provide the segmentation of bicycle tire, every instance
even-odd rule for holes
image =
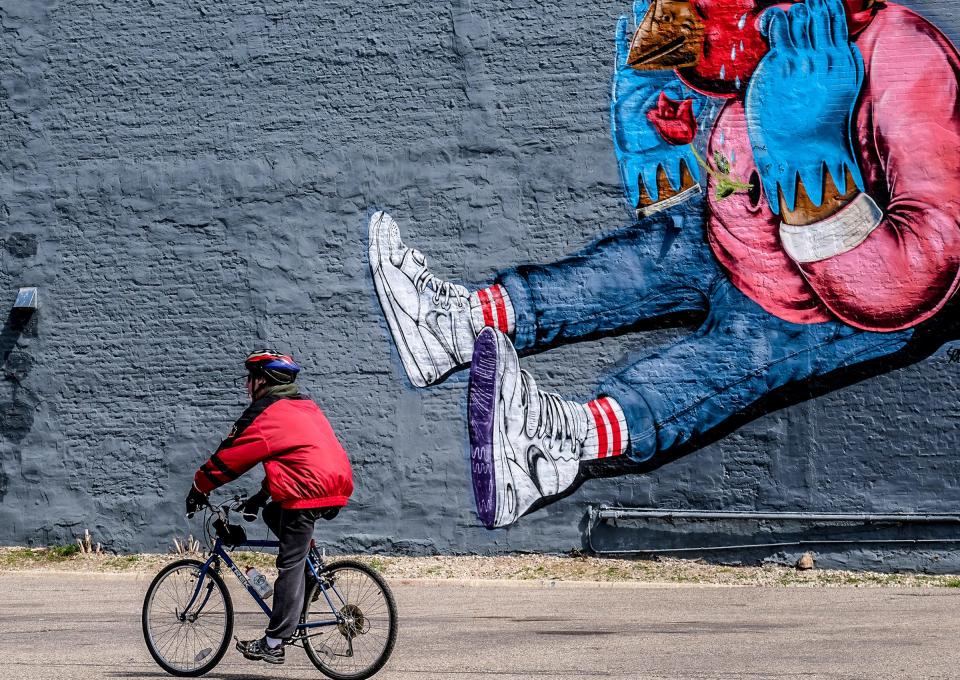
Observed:
[[[315,649],[314,639],[320,636],[303,637],[304,648],[309,659],[322,673],[333,680],[365,680],[379,671],[386,663],[391,655],[395,645],[398,627],[396,604],[392,593],[387,583],[376,571],[364,564],[353,560],[342,560],[328,565],[320,574],[324,577],[333,577],[335,581],[340,581],[348,572],[360,572],[377,586],[385,612],[386,630],[383,648],[372,662],[362,668],[349,673],[339,671],[324,661],[323,655]],[[301,623],[305,622],[309,615],[314,595],[320,587],[315,580],[307,590]],[[341,638],[346,639],[341,626],[331,627],[340,634]],[[316,601],[325,605],[326,601],[321,595]],[[364,604],[368,612],[374,610],[374,606]],[[354,602],[346,602],[342,606],[359,605]],[[351,596],[347,595],[347,600],[353,600]],[[330,611],[324,606],[324,611]],[[364,632],[359,635],[368,634]]]
[[[214,654],[206,654],[207,662],[195,668],[179,667],[171,663],[158,648],[157,642],[163,635],[155,637],[151,619],[153,611],[154,597],[158,589],[170,575],[179,570],[186,569],[194,570],[198,573],[204,563],[197,560],[186,559],[174,562],[163,568],[153,579],[144,598],[141,621],[144,638],[148,650],[156,663],[166,672],[172,675],[182,677],[197,677],[209,672],[219,663],[229,647],[232,636],[234,622],[232,602],[229,591],[220,575],[212,569],[208,570],[206,575],[219,591],[224,607],[224,621],[222,639]],[[192,592],[186,596],[187,601],[174,603],[175,608],[181,603],[184,607],[188,602]]]

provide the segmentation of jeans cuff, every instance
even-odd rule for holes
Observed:
[[[515,314],[515,335],[513,343],[516,350],[521,351],[534,345],[536,336],[536,316],[530,287],[526,279],[518,269],[511,269],[499,273],[495,279],[495,283],[502,285],[506,290]]]
[[[630,443],[625,455],[635,462],[642,463],[651,459],[657,451],[656,429],[652,412],[647,402],[636,390],[625,384],[617,378],[613,376],[602,383],[598,391],[598,397],[606,396],[615,400],[620,406],[624,414],[630,439]]]

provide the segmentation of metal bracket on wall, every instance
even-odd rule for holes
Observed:
[[[39,306],[38,291],[37,287],[21,287],[18,292],[13,308],[16,311],[32,311],[37,310]]]
[[[588,549],[596,555],[610,555],[684,553],[782,547],[798,547],[808,545],[844,544],[848,545],[859,544],[881,545],[886,544],[960,544],[960,539],[817,539],[762,543],[674,548],[654,548],[599,550],[593,546],[592,531],[597,523],[612,520],[697,520],[784,521],[824,523],[892,524],[896,525],[919,524],[960,524],[960,515],[946,514],[909,514],[903,513],[863,514],[796,512],[710,511],[600,506],[589,506],[586,536]]]

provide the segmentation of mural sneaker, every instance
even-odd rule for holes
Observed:
[[[369,222],[369,259],[376,292],[406,373],[414,386],[423,387],[438,383],[450,373],[468,363],[472,354],[475,334],[471,324],[470,293],[465,287],[439,279],[429,271],[425,256],[417,250],[406,247],[402,241],[397,223],[385,212],[376,212]]]
[[[490,529],[512,524],[537,502],[559,494],[571,486],[577,476],[581,459],[587,446],[591,420],[587,406],[564,400],[557,395],[538,390],[532,375],[520,369],[517,354],[507,336],[492,328],[485,328],[476,339],[471,368],[469,390],[469,428],[471,447],[471,467],[478,517]]]

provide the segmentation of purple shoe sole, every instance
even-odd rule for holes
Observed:
[[[498,390],[497,377],[498,352],[496,334],[490,329],[484,329],[476,340],[471,364],[468,397],[468,414],[471,451],[471,471],[478,518],[489,529],[494,528],[496,517],[496,482],[493,455],[493,442],[495,407]]]

